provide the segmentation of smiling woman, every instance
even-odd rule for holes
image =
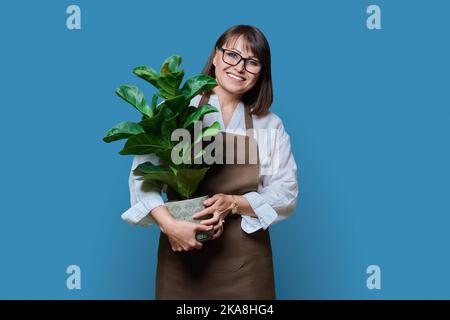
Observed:
[[[215,92],[223,90],[223,94],[219,94],[219,96],[226,96],[233,92],[236,94],[240,95],[248,91],[253,88],[258,80],[258,74],[260,69],[260,65],[259,61],[252,58],[244,58],[237,52],[243,52],[248,51],[244,48],[245,42],[240,36],[235,42],[232,48],[226,49],[223,47],[218,47],[217,50],[222,52],[220,59],[219,56],[221,54],[216,54],[213,59],[213,64],[215,68],[215,76],[220,88],[216,88]],[[224,101],[223,106],[223,111],[225,127],[227,127],[230,118],[234,109],[235,101],[228,102]],[[257,69],[255,73],[249,72],[249,69],[254,71]]]
[[[190,222],[175,220],[168,211],[161,197],[161,189],[144,187],[132,174],[134,168],[146,161],[159,161],[143,156],[135,156],[129,181],[132,207],[121,216],[128,222],[145,226],[152,223],[159,224],[161,231],[159,242],[156,284],[156,299],[275,299],[275,289],[271,243],[268,229],[270,225],[288,217],[294,210],[298,193],[297,178],[297,167],[291,151],[290,139],[279,117],[269,111],[273,99],[270,54],[269,44],[260,30],[253,26],[239,25],[226,30],[218,39],[202,72],[218,82],[215,87],[193,98],[191,102],[192,106],[201,106],[208,103],[220,112],[207,113],[202,120],[203,126],[219,123],[223,141],[235,141],[228,137],[238,131],[247,133],[243,136],[249,144],[233,144],[233,154],[247,154],[247,145],[255,145],[257,163],[240,163],[224,161],[211,167],[199,186],[199,193],[210,196],[204,203],[206,208],[195,214],[193,218],[202,219],[201,225],[212,227],[214,231],[213,240],[201,243],[195,240],[196,225]],[[259,137],[258,131],[273,130],[277,132],[274,143],[268,143]],[[272,165],[274,169],[267,175],[266,167]],[[260,164],[262,158],[266,159],[270,160]]]
[[[259,29],[245,29],[245,26],[237,26],[230,29],[221,36],[216,43],[215,48],[211,54],[205,67],[203,73],[215,78],[219,85],[218,87],[214,88],[214,93],[219,94],[219,98],[234,97],[234,101],[223,101],[231,103],[231,109],[234,109],[235,105],[236,99],[241,99],[245,106],[251,109],[253,114],[260,115],[266,114],[272,103],[273,98],[270,48],[266,39]]]

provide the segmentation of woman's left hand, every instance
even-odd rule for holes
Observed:
[[[193,219],[201,219],[210,215],[212,215],[212,217],[208,219],[201,221],[201,224],[208,225],[215,225],[219,223],[223,223],[223,222],[226,217],[231,211],[231,207],[233,203],[233,199],[231,195],[221,194],[223,193],[219,193],[205,200],[203,203],[207,207],[193,215]]]

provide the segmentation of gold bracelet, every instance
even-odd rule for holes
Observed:
[[[230,208],[231,208],[231,212],[232,214],[236,214],[238,211],[238,206],[236,201],[233,194],[232,196],[231,194],[233,201],[233,202]]]

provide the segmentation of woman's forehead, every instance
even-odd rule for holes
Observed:
[[[237,49],[243,53],[245,53],[249,56],[256,56],[254,52],[253,52],[250,44],[245,38],[243,35],[235,35],[230,38],[225,42],[225,46],[228,48],[233,48]]]

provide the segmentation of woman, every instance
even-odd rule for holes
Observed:
[[[298,191],[296,174],[297,168],[290,147],[290,140],[280,119],[268,109],[272,103],[272,88],[270,50],[268,42],[260,30],[252,26],[238,25],[226,30],[217,41],[203,72],[215,78],[218,85],[207,94],[193,98],[192,105],[196,106],[208,103],[217,107],[219,112],[207,114],[203,119],[205,126],[219,120],[225,135],[244,129],[254,129],[255,135],[247,132],[246,141],[257,145],[257,163],[247,163],[243,165],[227,164],[210,171],[200,187],[201,192],[209,194],[210,198],[204,202],[206,208],[193,217],[204,219],[200,225],[173,219],[164,204],[160,191],[144,185],[131,174],[129,181],[132,207],[123,214],[122,218],[130,223],[146,226],[151,223],[159,224],[161,230],[156,281],[156,299],[275,299],[272,254],[268,226],[287,217],[295,208]],[[214,230],[213,240],[201,243],[194,238],[197,231]],[[158,164],[159,160],[152,156],[146,155],[134,157],[132,170],[140,163],[148,161]],[[268,144],[266,137],[272,135],[272,142]],[[246,150],[234,149],[238,154]],[[268,134],[259,135],[263,131]]]

